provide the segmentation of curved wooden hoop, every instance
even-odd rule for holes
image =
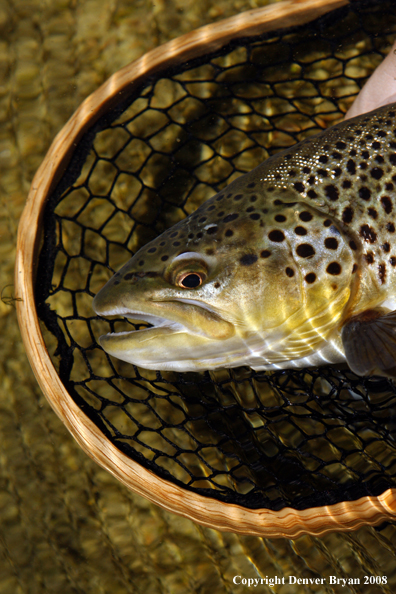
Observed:
[[[350,0],[286,0],[278,4],[244,13],[226,20],[204,27],[165,44],[149,52],[144,56],[116,73],[95,92],[87,98],[56,137],[34,178],[18,230],[17,252],[15,277],[18,321],[29,360],[38,382],[54,410],[86,453],[129,488],[166,509],[189,518],[203,525],[217,529],[261,536],[294,538],[304,533],[319,535],[332,530],[351,530],[366,524],[376,524],[396,517],[396,489],[390,489],[377,497],[363,497],[356,501],[308,509],[300,511],[287,507],[278,512],[264,509],[252,510],[195,494],[162,479],[133,461],[117,449],[79,409],[63,386],[48,354],[40,329],[34,298],[34,274],[40,237],[41,219],[47,197],[63,173],[75,147],[84,132],[109,108],[132,93],[146,77],[165,68],[219,49],[232,39],[256,35],[264,32],[304,24],[330,11],[348,4]]]

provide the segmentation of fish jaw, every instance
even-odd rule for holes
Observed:
[[[178,296],[168,290],[157,276],[153,277],[142,275],[132,287],[118,286],[117,275],[111,279],[94,298],[93,307],[96,314],[102,316],[122,315],[132,320],[141,320],[152,325],[152,327],[130,332],[111,333],[100,337],[99,343],[107,353],[120,359],[150,369],[172,369],[185,371],[204,368],[206,359],[214,358],[217,353],[229,350],[229,342],[235,335],[235,325],[205,303],[199,304],[196,300]]]
[[[108,334],[99,338],[100,345],[107,353],[119,359],[146,369],[161,370],[167,370],[183,372],[208,370],[220,367],[233,367],[243,364],[242,355],[243,342],[236,336],[221,340],[212,339],[186,331],[180,326],[172,326],[158,326],[138,331],[113,334]]]

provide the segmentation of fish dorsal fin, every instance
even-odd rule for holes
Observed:
[[[396,377],[396,311],[387,312],[383,309],[368,310],[350,319],[343,327],[341,335],[347,362],[352,371],[361,376],[374,375],[379,375],[387,377]]]

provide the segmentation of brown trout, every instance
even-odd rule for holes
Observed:
[[[341,123],[270,158],[250,172],[237,179],[202,205],[191,215],[142,248],[109,281],[94,298],[93,307],[98,316],[119,315],[148,322],[151,327],[136,331],[104,335],[99,342],[108,354],[145,368],[160,370],[192,371],[247,365],[256,370],[287,368],[346,362],[356,374],[396,376],[396,103]]]

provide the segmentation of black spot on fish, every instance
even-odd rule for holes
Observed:
[[[276,242],[282,242],[285,238],[285,237],[284,233],[280,230],[274,230],[270,232],[268,236],[271,241]]]
[[[383,168],[375,167],[370,170],[370,174],[373,178],[377,180],[381,179],[384,174]]]
[[[390,182],[389,182],[385,184],[385,189],[388,191],[393,191],[394,189],[394,184]]]
[[[354,251],[358,249],[357,248],[356,243],[352,240],[350,240],[349,244],[350,248]]]
[[[338,167],[337,167],[333,169],[333,174],[335,177],[339,177],[342,173],[342,169]]]
[[[376,155],[375,160],[377,163],[382,164],[384,163],[384,158],[380,155]],[[396,154],[392,156],[395,158],[396,161]],[[391,157],[390,158],[391,160]]]
[[[327,273],[331,275],[338,275],[340,274],[342,269],[340,264],[337,262],[332,262],[327,266],[326,271]]]
[[[256,185],[256,183],[254,182],[252,182],[248,184],[247,187],[250,188],[254,188]]]
[[[138,265],[141,266],[145,265],[144,264],[144,260],[140,260],[142,261],[139,261]]]
[[[389,161],[390,161],[392,165],[396,165],[396,154],[394,153],[389,155]]]
[[[309,284],[310,284],[314,283],[316,279],[316,274],[312,272],[310,273],[308,273],[305,277],[305,281]]]
[[[193,239],[195,237],[194,233],[190,233],[188,236],[189,239]]]
[[[378,266],[378,273],[381,284],[384,284],[385,280],[386,272],[386,268],[384,263],[380,263]]]
[[[223,220],[224,223],[227,223],[232,221],[238,218],[239,216],[239,214],[237,213],[234,213],[227,215]]]
[[[296,190],[297,191],[301,193],[304,192],[304,184],[300,182],[296,182],[295,184],[294,182],[294,187]]]
[[[337,239],[333,238],[326,238],[324,242],[325,246],[327,249],[336,250],[338,247],[338,243]]]
[[[295,274],[293,269],[289,267],[288,266],[285,270],[287,276],[291,278],[291,277],[295,276],[293,275]]]
[[[332,223],[333,222],[329,219],[326,219],[323,223],[323,224],[325,227],[329,227]]]
[[[304,172],[302,173],[309,174],[311,173],[311,168],[307,166],[304,166],[302,170]]]
[[[372,252],[371,251],[365,254],[365,258],[368,264],[372,264],[374,261],[374,257]]]
[[[228,237],[232,237],[234,233],[231,229],[227,229],[225,232],[225,236]]]
[[[381,198],[381,202],[382,206],[387,214],[389,214],[392,212],[393,208],[392,202],[390,197],[388,196],[382,196]]]
[[[176,246],[180,246],[182,244],[178,241],[174,241],[172,245],[178,247]]]
[[[394,257],[392,256],[389,261],[390,261],[390,262],[392,266],[396,266],[396,257]]]
[[[258,256],[254,254],[246,254],[240,258],[240,264],[246,266],[254,264],[258,259]]]
[[[124,280],[128,281],[130,280],[135,276],[134,273],[130,272],[130,273],[125,274],[123,278]]]
[[[347,189],[351,188],[352,184],[350,180],[344,180],[342,183],[342,185],[343,189]]]
[[[368,158],[369,160],[369,152],[367,151],[362,151],[362,158],[367,160]]]
[[[349,206],[344,208],[342,215],[342,219],[344,223],[348,224],[352,221],[354,213],[353,209]]]
[[[204,223],[207,219],[207,217],[202,217],[197,221],[200,223]]]
[[[286,217],[283,215],[279,214],[274,217],[275,221],[280,222],[284,222],[286,221]]]
[[[371,196],[371,192],[369,188],[365,186],[364,186],[360,188],[358,192],[360,197],[361,198],[366,201],[368,201],[369,200]]]
[[[363,162],[362,161],[359,165],[360,169],[365,170],[369,167],[368,166],[367,163]]]
[[[198,232],[196,236],[199,240],[200,239],[203,237],[203,233],[202,232]]]
[[[299,214],[300,221],[301,220],[304,222],[308,222],[312,220],[312,214],[307,211],[304,211]]]
[[[355,273],[357,271],[358,267],[359,266],[355,263],[354,265],[353,263],[352,272],[353,273]]]
[[[255,202],[257,201],[257,197],[256,195],[252,195],[250,198],[250,202]]]
[[[218,282],[217,281],[214,285],[215,288],[219,288],[220,287],[220,283]]]
[[[225,214],[225,211],[221,210],[223,211],[221,211],[217,213],[217,217],[220,218]]]
[[[377,219],[378,215],[378,214],[375,208],[371,207],[369,208],[368,209],[368,213],[371,218],[376,219]]]
[[[252,220],[256,220],[260,219],[260,215],[258,213],[254,213],[250,215],[250,217]]]
[[[342,141],[338,141],[336,144],[336,148],[339,150],[345,150],[347,145],[343,142]]]
[[[317,194],[315,190],[311,189],[307,192],[308,197],[312,198],[310,199],[315,199],[317,196]]]
[[[328,156],[326,155],[321,155],[318,160],[319,160],[320,163],[326,164],[328,161]]]
[[[375,243],[377,236],[373,228],[366,224],[360,227],[360,235],[367,241],[371,243]]]
[[[272,253],[268,250],[262,250],[260,254],[261,258],[268,258],[271,254]]]
[[[233,201],[238,201],[242,199],[243,198],[243,194],[238,194],[236,195],[235,195],[233,199],[235,200]]]
[[[153,247],[152,247],[147,250],[149,254],[150,253],[155,253],[157,248]]]
[[[337,160],[340,160],[342,158],[342,154],[336,151],[332,152],[332,157]]]
[[[245,212],[250,213],[254,211],[255,209],[255,207],[253,206],[251,206],[247,208]]]
[[[296,249],[297,255],[303,258],[308,258],[312,257],[315,253],[314,247],[309,244],[305,243],[304,244],[300,244]]]
[[[387,242],[386,242],[381,246],[383,250],[385,253],[389,253],[390,249],[390,244]]]
[[[395,227],[393,223],[387,223],[386,226],[386,230],[387,228],[388,232],[393,233],[395,232]]]
[[[163,261],[167,261],[169,258],[169,256],[167,255],[165,255],[161,257],[162,262]]]
[[[303,227],[301,226],[297,226],[294,230],[297,235],[301,236],[305,236],[307,234],[307,230]]]
[[[317,171],[318,175],[319,175],[325,178],[328,177],[328,172],[326,170],[322,169],[318,169]]]
[[[207,210],[208,212],[212,211],[217,207],[214,205],[212,205],[208,207]]]
[[[355,162],[351,159],[349,159],[347,163],[347,171],[352,175],[356,174],[356,167]]]

